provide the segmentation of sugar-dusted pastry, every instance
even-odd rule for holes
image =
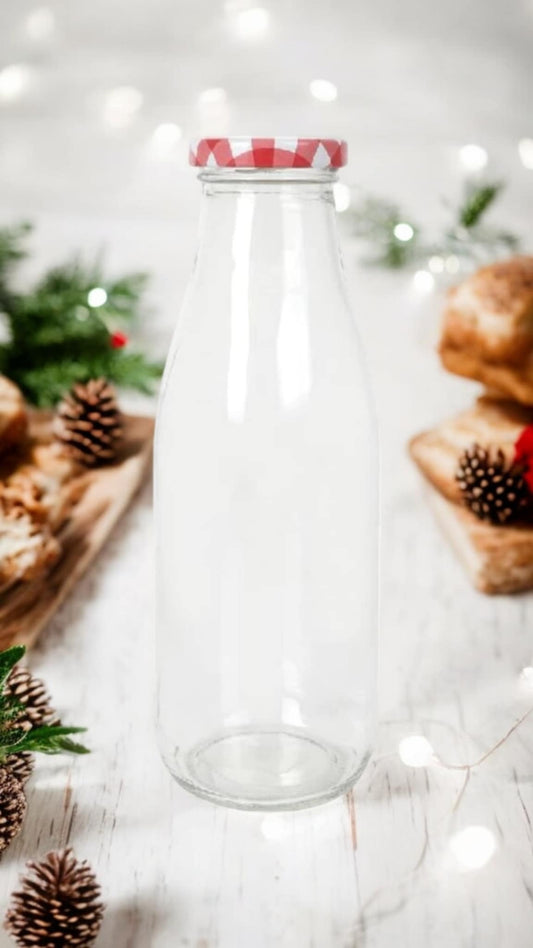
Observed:
[[[527,405],[533,406],[533,256],[519,256],[484,267],[450,291],[444,315],[439,351],[444,366],[451,372],[480,381],[491,389]]]
[[[483,396],[477,400],[474,406],[458,415],[444,421],[432,429],[414,437],[409,444],[410,454],[424,475],[447,499],[458,503],[461,499],[461,491],[456,476],[460,454],[474,444],[502,451],[508,463],[513,460],[516,441],[525,427],[533,422],[533,409],[508,401]]]
[[[80,499],[88,485],[88,477],[86,473],[80,473],[80,468],[71,460],[64,457],[56,443],[29,445],[24,461],[5,480],[3,489],[4,501],[25,508],[35,520],[47,523],[53,532],[57,532],[70,514],[73,506]]]
[[[27,415],[23,396],[18,387],[4,376],[0,375],[0,455],[23,442],[27,433]]]
[[[37,520],[22,505],[14,505],[10,500],[5,498],[2,490],[0,490],[0,594],[17,582],[30,580],[50,567],[59,557],[61,548],[59,543],[52,533],[48,525]]]

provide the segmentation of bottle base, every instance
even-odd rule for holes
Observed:
[[[184,755],[178,754],[166,762],[177,782],[190,792],[220,805],[247,810],[289,810],[319,805],[349,790],[366,766],[371,752],[359,754],[354,750],[332,745],[300,729],[287,729],[243,730],[227,730],[201,743]]]

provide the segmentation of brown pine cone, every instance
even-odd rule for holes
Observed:
[[[54,424],[54,434],[66,453],[74,460],[86,466],[94,466],[113,460],[116,454],[116,448],[121,435],[121,419],[114,388],[103,378],[91,380],[85,384],[76,384],[58,407],[57,414]]]
[[[21,785],[24,785],[32,774],[34,767],[34,759],[32,754],[27,752],[21,752],[9,755],[2,761],[2,768],[6,769],[13,776],[18,780]]]
[[[461,454],[455,475],[465,503],[478,518],[500,526],[525,519],[531,508],[531,494],[524,478],[524,469],[520,464],[507,462],[502,450],[492,451],[474,443]]]
[[[19,946],[33,946],[37,948],[61,948],[66,945],[75,948],[86,948],[93,943],[99,931],[103,915],[100,886],[87,862],[78,862],[70,849],[48,853],[40,862],[29,862],[26,867],[30,870],[21,880],[21,888],[13,894],[5,918],[5,927]]]
[[[14,722],[14,726],[27,730],[46,724],[58,723],[56,713],[51,705],[51,700],[43,681],[33,676],[28,669],[17,665],[11,670],[4,687],[4,694],[17,699],[23,707],[20,713]]]
[[[26,810],[26,797],[21,783],[7,768],[1,767],[0,772],[0,856],[19,832],[22,826]]]

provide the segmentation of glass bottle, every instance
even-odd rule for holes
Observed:
[[[337,239],[332,187],[346,154],[345,142],[313,139],[219,139],[196,142],[191,149],[191,163],[200,166],[203,195],[199,252],[167,361],[158,413],[155,466],[159,740],[164,760],[177,781],[189,790],[220,804],[253,809],[287,809],[320,803],[347,790],[362,772],[371,752],[375,722],[377,626],[377,435],[371,400],[354,321],[346,293]]]

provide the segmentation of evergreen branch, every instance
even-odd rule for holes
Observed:
[[[17,754],[27,751],[54,754],[67,752],[79,754],[90,753],[85,746],[71,740],[70,735],[83,733],[87,730],[82,727],[66,727],[59,724],[43,725],[28,729],[16,726],[17,718],[24,706],[16,697],[5,694],[5,685],[11,671],[26,652],[25,646],[14,646],[0,653],[0,762],[11,754]]]
[[[19,751],[21,743],[26,736],[27,732],[21,728],[6,728],[4,726],[0,732],[0,757]]]
[[[474,227],[478,224],[482,217],[500,194],[503,188],[503,182],[497,183],[486,183],[478,186],[471,187],[467,189],[464,201],[458,212],[458,221],[460,226],[470,229]]]
[[[28,291],[16,293],[9,288],[7,277],[10,265],[24,257],[23,239],[28,232],[30,225],[23,224],[8,228],[0,228],[0,309],[7,319],[8,341],[0,346],[0,370],[20,386],[28,400],[41,407],[49,407],[57,403],[73,384],[102,376],[117,384],[150,392],[162,372],[162,364],[148,359],[141,353],[112,349],[112,334],[124,325],[134,322],[142,312],[142,296],[147,280],[146,274],[137,272],[111,279],[107,278],[99,260],[91,264],[74,259],[48,270]],[[102,305],[91,304],[91,291],[98,287],[106,292]]]
[[[24,751],[38,752],[48,754],[54,754],[65,752],[84,754],[91,752],[83,745],[69,740],[69,735],[84,733],[87,729],[78,727],[65,727],[58,725],[47,726],[43,725],[25,733],[23,738],[14,745],[18,754]],[[7,753],[13,752],[8,749]]]
[[[0,652],[0,699],[4,701],[8,700],[3,694],[5,683],[13,667],[21,660],[25,653],[26,649],[24,645],[16,645]]]
[[[363,257],[363,262],[395,269],[412,265],[426,266],[430,257],[435,256],[445,259],[449,256],[458,256],[473,263],[490,255],[497,257],[519,248],[520,242],[518,237],[506,230],[484,226],[484,217],[500,195],[504,186],[502,182],[485,182],[478,185],[467,186],[462,203],[455,211],[449,202],[444,203],[452,219],[440,237],[429,241],[419,226],[392,201],[374,197],[366,199],[348,214],[353,234],[364,241],[372,253]],[[406,240],[398,238],[399,224],[408,224],[413,234]]]

